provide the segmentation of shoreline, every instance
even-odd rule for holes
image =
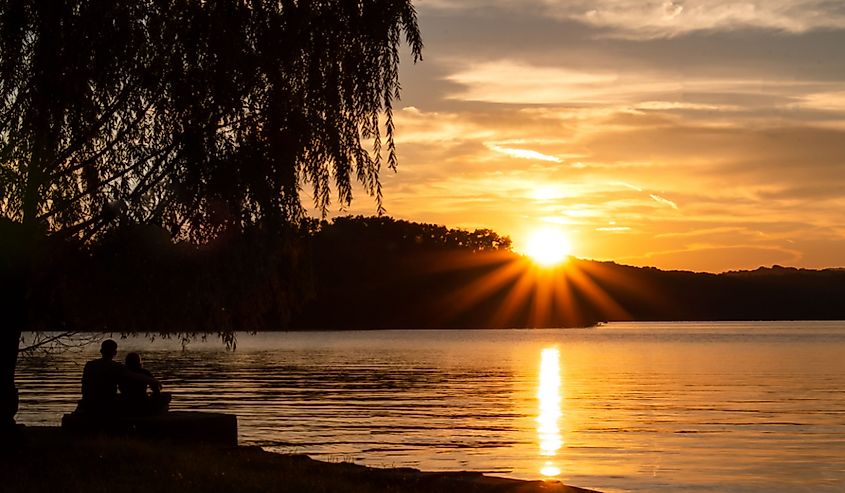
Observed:
[[[497,477],[469,471],[427,472],[412,468],[379,468],[344,462],[325,462],[299,454],[283,454],[266,451],[257,446],[218,447],[190,443],[111,436],[83,436],[72,434],[52,426],[21,427],[22,444],[17,447],[2,446],[4,458],[0,471],[5,479],[4,491],[15,492],[66,491],[176,492],[237,491],[313,492],[338,491],[364,493],[387,491],[462,493],[595,493],[595,491],[566,485],[556,480],[525,480]]]

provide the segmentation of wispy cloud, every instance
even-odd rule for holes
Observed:
[[[463,86],[464,90],[450,95],[452,99],[475,101],[536,104],[581,101],[603,101],[610,93],[607,88],[613,87],[619,80],[618,74],[610,73],[591,73],[557,67],[540,67],[507,60],[502,60],[471,65],[446,76],[446,80]]]
[[[496,133],[493,129],[477,124],[471,119],[464,117],[453,112],[424,112],[413,106],[408,106],[397,112],[394,117],[397,126],[402,129],[397,135],[397,142],[402,143],[424,143],[428,144],[437,143],[442,144],[451,141],[488,138]]]
[[[596,228],[595,227],[596,231],[611,232],[626,232],[631,230],[631,228],[630,227],[622,226],[605,226]]]
[[[650,197],[659,204],[666,205],[674,209],[678,210],[679,208],[676,203],[670,200],[655,194],[649,194]]]
[[[789,107],[797,109],[811,109],[824,112],[832,112],[841,113],[845,112],[845,91],[831,91],[827,92],[813,92],[802,96],[794,103]]]
[[[618,185],[624,187],[640,192],[644,191],[643,190],[642,188],[632,184],[623,181],[619,181],[617,182],[613,182],[614,185]]]
[[[732,227],[717,227],[713,228],[694,229],[690,231],[677,231],[658,234],[657,237],[662,238],[679,238],[702,237],[721,235],[736,235],[745,232],[746,228]]]
[[[592,25],[615,29],[629,36],[650,37],[669,37],[689,32],[705,30],[734,30],[744,28],[768,29],[792,33],[799,33],[819,29],[842,28],[845,24],[845,10],[839,2],[825,0],[746,0],[742,1],[720,0],[535,0],[516,2],[512,0],[429,0],[425,7],[449,10],[496,7],[501,9],[534,8],[561,19],[572,19]]]
[[[450,100],[525,105],[533,105],[536,112],[548,111],[548,106],[559,106],[551,115],[560,118],[579,118],[600,116],[601,112],[638,111],[670,112],[689,111],[728,113],[747,112],[770,107],[773,100],[792,103],[793,108],[822,109],[827,102],[833,104],[828,109],[843,110],[843,94],[838,83],[827,81],[802,81],[769,74],[765,80],[744,74],[716,77],[688,77],[682,80],[675,78],[672,67],[656,67],[647,70],[642,67],[615,66],[602,69],[582,70],[551,65],[540,65],[506,59],[500,59],[468,64],[464,62],[456,64],[443,78],[458,88],[450,91],[447,96]]]
[[[738,105],[723,105],[673,101],[645,101],[647,102],[638,103],[633,107],[638,110],[653,110],[657,111],[676,110],[711,111],[739,111],[743,108]]]
[[[576,18],[591,24],[613,27],[629,32],[649,36],[672,36],[691,31],[706,30],[729,30],[744,27],[764,28],[792,32],[803,32],[814,29],[845,26],[845,18],[841,9],[831,2],[820,0],[762,0],[737,2],[724,0],[698,0],[694,1],[674,0],[594,0],[589,2],[570,2],[558,1],[550,2],[560,15]]]
[[[515,158],[537,160],[550,162],[561,163],[561,159],[555,156],[541,153],[537,151],[527,149],[511,148],[505,147],[495,144],[488,143],[487,146],[490,150]]]
[[[839,4],[823,0],[748,0],[740,2],[725,0],[594,0],[586,2],[566,2],[562,0],[551,3],[563,10],[563,15],[575,17],[587,23],[618,28],[628,32],[649,36],[672,36],[692,31],[707,30],[731,30],[741,28],[763,28],[795,33],[812,30],[845,26],[845,13]]]

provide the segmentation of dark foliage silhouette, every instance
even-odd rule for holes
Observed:
[[[33,328],[42,311],[51,311],[55,288],[78,253],[98,238],[142,224],[159,225],[169,236],[202,245],[259,231],[277,231],[301,219],[300,183],[312,187],[317,207],[327,208],[333,186],[341,203],[349,204],[356,181],[381,204],[379,174],[384,158],[389,169],[397,166],[391,105],[398,92],[399,47],[403,34],[416,61],[422,49],[414,8],[409,0],[365,0],[360,2],[172,1],[65,1],[11,0],[0,3],[0,215],[5,233],[0,239],[3,321],[0,360],[0,426],[12,425],[15,405],[14,370],[21,330]]]
[[[510,250],[510,239],[489,230],[468,231],[381,217],[340,217],[330,221],[309,221],[301,228],[276,235],[255,228],[199,246],[187,241],[173,243],[164,229],[150,225],[114,229],[83,249],[67,254],[66,268],[53,273],[47,304],[29,314],[29,326],[46,330],[185,333],[186,329],[200,333],[215,332],[231,338],[231,331],[298,329],[550,327],[586,326],[601,321],[640,320],[752,320],[845,318],[845,309],[839,301],[845,294],[845,269],[810,270],[778,267],[714,274],[641,268],[574,258],[557,270],[542,269]]]

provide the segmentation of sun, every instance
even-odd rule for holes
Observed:
[[[571,252],[571,245],[567,237],[561,230],[554,228],[544,228],[535,231],[528,239],[525,254],[538,264],[548,267],[554,266],[561,263],[568,258]]]

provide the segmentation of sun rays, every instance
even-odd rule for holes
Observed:
[[[606,291],[605,286],[609,287],[630,284],[630,280],[615,278],[612,271],[573,259],[568,262],[545,266],[526,256],[500,252],[495,254],[474,254],[477,258],[461,266],[457,261],[449,267],[466,271],[475,270],[472,274],[465,277],[466,281],[453,291],[443,303],[442,311],[436,315],[445,320],[457,320],[465,313],[484,313],[488,326],[500,328],[513,327],[583,327],[607,320],[626,320],[629,316],[625,308]]]

